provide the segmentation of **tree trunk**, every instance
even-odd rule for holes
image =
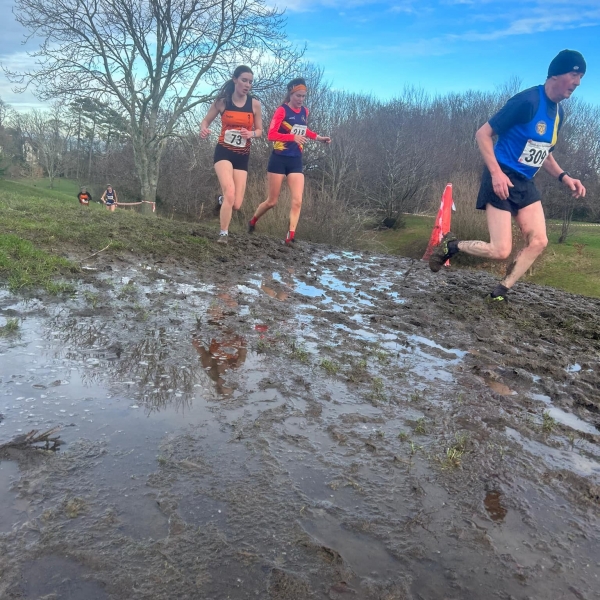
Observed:
[[[163,142],[154,142],[146,143],[142,140],[134,138],[133,143],[136,171],[140,181],[141,199],[147,202],[155,202],[159,175],[160,162],[164,146]],[[153,208],[147,203],[142,206],[142,212],[150,214]]]
[[[79,184],[80,183],[79,179],[80,175],[80,159],[81,137],[81,115],[82,109],[80,103],[79,107],[78,122],[77,138],[76,159],[76,178]]]
[[[558,243],[564,243],[566,240],[569,233],[571,223],[574,209],[574,205],[570,202],[569,204],[564,206],[563,211],[563,218],[561,230],[561,234],[559,238]]]
[[[91,178],[92,160],[93,152],[93,147],[95,135],[96,119],[96,113],[94,110],[93,124],[90,145],[88,160],[88,180],[92,179]]]

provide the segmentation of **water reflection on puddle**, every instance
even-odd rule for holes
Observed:
[[[17,508],[19,503],[16,497],[16,492],[10,488],[19,477],[19,470],[17,464],[11,461],[1,460],[0,465],[0,532],[5,532],[9,531],[22,520],[23,512]]]
[[[578,417],[572,413],[569,413],[553,405],[550,396],[544,394],[534,393],[530,393],[529,396],[533,399],[542,402],[549,407],[546,411],[549,415],[551,417],[559,423],[578,431],[594,435],[600,435],[600,431],[594,426]]]
[[[484,380],[487,386],[493,391],[501,395],[506,396],[510,396],[518,394],[509,388],[508,386],[501,382],[493,379],[485,378]]]
[[[488,514],[493,521],[503,521],[507,513],[507,509],[502,504],[502,494],[497,491],[489,491],[484,498],[484,506]]]
[[[508,426],[505,433],[508,437],[521,444],[524,449],[534,455],[543,459],[551,468],[562,469],[567,469],[583,476],[594,476],[600,479],[600,464],[598,461],[580,454],[575,450],[566,450],[554,448],[527,438]]]
[[[263,283],[261,286],[261,290],[270,297],[276,299],[280,301],[286,301],[289,296],[289,294],[283,290],[277,291],[270,287],[269,287]]]
[[[209,342],[203,342],[196,338],[191,341],[200,356],[202,365],[211,378],[216,384],[216,390],[219,395],[231,395],[235,389],[226,386],[223,376],[228,370],[239,368],[246,360],[248,352],[245,338],[233,334],[229,334],[224,336],[220,341],[213,337]]]

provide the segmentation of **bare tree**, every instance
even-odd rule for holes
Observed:
[[[58,102],[48,111],[42,111],[35,109],[21,117],[20,121],[27,140],[36,152],[40,163],[49,178],[50,186],[52,188],[56,177],[60,175],[62,170],[67,148],[66,143],[70,133],[64,120],[64,109]]]
[[[155,201],[161,159],[167,139],[172,136],[180,118],[200,105],[210,102],[215,96],[214,88],[230,75],[233,65],[238,62],[262,66],[257,77],[265,87],[279,80],[282,73],[286,75],[299,55],[286,40],[280,11],[267,6],[264,0],[16,0],[14,13],[18,22],[44,42],[32,55],[37,58],[37,68],[26,72],[6,72],[10,79],[21,86],[34,85],[40,98],[77,98],[84,89],[89,96],[115,103],[126,115],[143,199]]]
[[[5,126],[8,117],[12,110],[9,104],[0,98],[0,128]]]

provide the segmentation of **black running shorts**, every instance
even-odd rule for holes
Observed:
[[[270,157],[267,170],[270,173],[286,175],[286,176],[292,173],[303,173],[302,156],[289,156],[277,154],[273,152]]]
[[[502,170],[509,178],[514,187],[509,187],[509,199],[503,200],[496,195],[493,189],[492,180],[490,172],[486,167],[483,171],[480,188],[477,199],[476,208],[482,210],[486,209],[487,203],[499,209],[509,211],[514,217],[523,208],[541,200],[541,195],[534,182],[533,179],[528,179],[517,173],[509,169],[502,167]]]
[[[235,152],[217,143],[214,154],[214,163],[225,160],[230,162],[232,165],[234,170],[248,171],[249,153],[243,154]]]

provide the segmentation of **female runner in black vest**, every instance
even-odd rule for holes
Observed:
[[[235,69],[232,79],[225,83],[200,126],[200,137],[204,139],[210,134],[209,126],[219,113],[221,117],[221,131],[214,155],[214,166],[222,191],[222,202],[220,212],[220,223],[221,229],[218,242],[228,243],[228,232],[233,210],[239,210],[243,202],[246,185],[251,139],[260,137],[262,133],[261,103],[250,95],[254,75],[248,66],[239,66]]]

